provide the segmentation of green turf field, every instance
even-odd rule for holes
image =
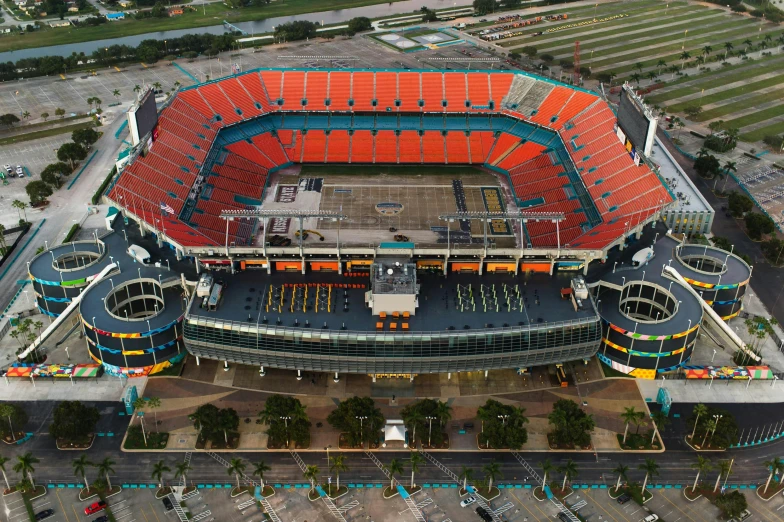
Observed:
[[[665,108],[668,113],[681,113],[687,107],[700,105],[704,111],[694,120],[707,123],[721,118],[727,128],[738,128],[743,140],[758,141],[767,133],[781,133],[784,129],[784,62],[784,27],[751,17],[738,15],[716,5],[640,1],[628,3],[618,2],[573,8],[563,6],[570,19],[562,22],[538,24],[525,29],[520,36],[499,41],[499,45],[518,52],[525,46],[535,46],[539,55],[548,54],[554,57],[554,71],[557,75],[560,60],[572,61],[575,41],[580,41],[581,67],[590,69],[593,76],[612,73],[614,86],[626,81],[638,83],[641,88],[655,84],[660,87],[646,96],[648,102]],[[582,22],[588,24],[553,32],[545,30]],[[591,23],[616,14],[628,14],[625,18]],[[534,37],[533,33],[544,29],[544,34]],[[762,56],[769,50],[773,56]],[[747,58],[742,60],[742,50]]]

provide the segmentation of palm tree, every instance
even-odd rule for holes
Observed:
[[[164,482],[163,477],[164,473],[170,472],[172,470],[167,466],[166,466],[163,460],[161,460],[154,464],[152,474],[151,472],[151,477],[160,483],[160,487],[164,487]]]
[[[473,476],[474,470],[464,465],[461,467],[461,472],[458,478],[463,480],[463,490],[467,492],[467,483],[469,480],[473,480]]]
[[[630,423],[635,422],[638,417],[642,415],[644,416],[644,412],[639,412],[635,410],[635,407],[625,407],[624,409],[625,411],[620,415],[622,419],[625,423],[625,429],[622,443],[625,444],[628,432],[628,428]]]
[[[193,469],[188,462],[184,461],[179,463],[175,467],[175,472],[174,479],[176,480],[181,478],[183,483],[187,488],[187,473]]]
[[[0,454],[0,472],[2,472],[3,478],[6,485],[6,491],[9,491],[11,489],[6,473],[5,464],[9,461],[9,457],[1,456]]]
[[[688,60],[691,56],[689,52],[687,51],[683,51],[680,56],[680,58],[682,61],[681,71],[685,66],[686,60]]]
[[[708,411],[707,407],[703,404],[697,404],[693,409],[693,413],[696,417],[694,426],[692,434],[690,438],[693,440],[695,435],[699,420],[700,416],[707,415]],[[705,155],[708,155],[707,149]],[[704,149],[699,149],[702,150]]]
[[[561,490],[565,491],[567,481],[571,482],[578,474],[578,469],[576,463],[572,459],[568,459],[563,466],[559,467],[558,471],[564,474],[564,478]]]
[[[174,83],[174,87],[177,88],[181,85],[181,82],[179,81],[175,81]]]
[[[624,465],[623,463],[619,463],[617,467],[612,470],[613,472],[618,474],[617,484],[615,490],[617,494],[621,484],[621,480],[627,480],[627,473],[629,469],[628,466]]]
[[[715,493],[718,489],[720,480],[722,476],[725,476],[725,484],[727,479],[731,473],[731,465],[732,465],[731,461],[723,460],[718,461],[719,474],[715,483],[714,490]]]
[[[752,40],[747,38],[743,42],[744,45],[746,46],[744,50],[744,53],[748,51],[748,48],[752,46],[753,44]]]
[[[710,151],[706,148],[705,147],[701,147],[697,152],[696,154],[698,158],[704,157],[710,155]]]
[[[416,448],[416,430],[417,424],[425,421],[425,417],[421,411],[417,408],[413,407],[408,412],[407,418],[405,420],[408,424],[412,426],[412,432],[411,445]]]
[[[641,75],[638,73],[633,73],[630,77],[631,80],[639,85],[640,79],[641,79]]]
[[[705,58],[702,56],[697,56],[695,59],[695,63],[698,65],[703,65],[705,62]]]
[[[153,83],[153,85],[154,89],[159,90],[161,87],[161,83],[157,81]]]
[[[710,433],[716,429],[717,425],[717,421],[714,419],[708,419],[705,424],[706,431],[701,445],[704,446],[706,441],[707,441],[708,435]]]
[[[492,489],[494,480],[498,478],[503,478],[501,473],[500,466],[496,461],[492,461],[486,465],[481,469],[485,473],[488,480],[488,494]]]
[[[145,408],[146,402],[143,397],[138,397],[133,403],[133,407],[135,411],[141,410]],[[147,446],[146,431],[145,433],[143,415],[144,414],[140,415],[136,414],[140,421],[145,446]]]
[[[613,71],[609,71],[608,74],[608,75],[610,79],[610,87],[612,87],[612,81],[617,77],[617,73]]]
[[[636,69],[641,73],[644,66],[641,62],[636,62],[633,67],[635,69]]]
[[[411,486],[412,490],[415,486],[414,477],[415,473],[419,471],[419,466],[426,462],[423,456],[417,452],[412,452],[410,457],[411,473]]]
[[[24,119],[26,119],[30,118],[31,115],[29,111],[25,110],[22,115]]]
[[[118,98],[121,94],[119,90],[118,89],[114,89],[112,93],[112,95],[116,98]]]
[[[390,474],[390,493],[393,488],[395,480],[394,477],[395,473],[400,474],[403,472],[403,467],[400,461],[396,459],[392,459],[387,467]]]
[[[725,50],[725,55],[724,59],[726,60],[729,53],[731,51],[734,49],[734,44],[733,46],[732,42],[725,42],[724,46]]]
[[[338,454],[330,458],[332,460],[329,464],[329,468],[330,472],[334,472],[336,475],[336,481],[338,493],[339,495],[340,489],[340,473],[349,470],[344,454]],[[331,495],[331,483],[329,487]]]
[[[260,480],[260,484],[262,493],[264,488],[264,475],[267,471],[271,471],[271,467],[269,466],[262,460],[255,464],[253,471],[253,476],[258,476]]]
[[[436,407],[435,414],[441,426],[444,426],[452,417],[452,408],[447,402],[443,401],[438,401]]]
[[[311,487],[310,492],[312,493],[315,488],[315,481],[318,476],[319,470],[317,466],[313,465],[308,465],[303,473],[303,477],[311,483]]]
[[[16,410],[14,406],[8,403],[0,404],[0,417],[4,417],[7,418],[13,441],[16,441],[15,435],[15,431],[12,422],[12,416],[15,414]],[[16,337],[18,341],[18,333]],[[2,235],[1,231],[0,235]]]
[[[89,489],[89,484],[86,478],[86,471],[87,467],[92,466],[91,462],[87,460],[86,454],[82,454],[78,459],[73,460],[72,464],[75,476],[80,477],[84,480],[85,489]]]
[[[136,84],[133,89],[134,92],[138,94],[140,92],[141,88],[138,84]]]
[[[697,473],[692,489],[693,494],[696,489],[701,473],[709,471],[712,467],[709,459],[702,456],[698,455],[696,463],[692,464],[693,469],[697,470]]]
[[[237,489],[241,488],[240,487],[240,477],[242,476],[246,466],[242,459],[238,458],[233,458],[230,462],[227,471],[229,475],[235,475],[237,482]]]
[[[676,65],[671,65],[668,70],[672,73],[672,75],[671,79],[674,79],[675,74],[677,73],[679,69],[678,69]]]
[[[712,51],[713,50],[711,46],[709,45],[705,45],[702,49],[702,55],[706,56],[710,54]]]
[[[766,468],[770,470],[770,473],[763,491],[763,494],[767,493],[767,491],[770,482],[773,476],[778,474],[784,467],[784,463],[778,458],[774,458],[771,460],[763,462],[763,464]]]
[[[770,34],[766,34],[763,39],[765,41],[763,42],[769,43],[772,41],[772,37]]]
[[[24,216],[24,220],[27,221],[26,216],[26,209],[28,206],[28,204],[20,200],[14,200],[11,205],[12,207],[17,209],[18,213],[18,215],[20,210],[22,211]],[[20,219],[23,217],[19,215]]]
[[[651,84],[652,85],[657,77],[658,76],[656,72],[652,71],[649,71],[647,75],[647,78],[650,80]]]
[[[153,411],[156,428],[156,433],[158,433],[157,413],[155,410],[161,406],[161,400],[157,397],[148,397],[146,400],[148,408]]]
[[[639,465],[638,468],[639,469],[646,472],[645,478],[641,489],[641,493],[644,500],[645,490],[649,479],[659,475],[659,466],[656,461],[650,458],[646,458],[644,464]]]
[[[106,479],[107,484],[110,492],[112,489],[112,485],[110,479],[110,473],[114,473],[115,471],[112,466],[116,463],[107,457],[97,465],[99,475],[104,475]]]
[[[546,459],[539,464],[543,472],[543,477],[542,488],[544,488],[546,484],[547,478],[548,473],[553,470],[553,466],[550,459]]]
[[[656,66],[657,68],[657,74],[659,73],[659,69],[667,66],[667,62],[665,60],[661,59],[659,59]]]
[[[722,190],[723,193],[726,188],[726,185],[727,179],[731,174],[731,172],[737,172],[737,169],[736,162],[730,161],[726,161],[723,167],[727,175],[725,179]]]
[[[666,414],[660,410],[656,410],[651,413],[651,417],[653,424],[653,433],[651,443],[652,445],[658,431],[660,433],[665,430],[666,425],[670,423],[670,420]]]
[[[41,461],[33,456],[31,452],[28,452],[23,455],[17,457],[17,462],[13,467],[14,472],[26,475],[33,489],[36,488],[32,473],[35,472],[34,465]]]

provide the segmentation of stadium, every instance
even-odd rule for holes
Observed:
[[[656,219],[674,196],[620,129],[614,111],[595,93],[524,73],[495,71],[335,70],[260,69],[179,90],[153,121],[137,123],[139,144],[107,192],[108,199],[160,242],[215,276],[205,295],[192,298],[182,326],[186,348],[197,357],[299,370],[400,375],[528,367],[590,358],[601,343],[601,319],[576,270],[584,269]]]

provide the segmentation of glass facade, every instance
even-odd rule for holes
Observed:
[[[598,316],[583,319],[535,325],[488,329],[398,333],[384,332],[310,329],[220,320],[201,316],[187,316],[184,322],[184,338],[188,351],[197,356],[234,362],[283,368],[350,373],[432,373],[527,367],[582,359],[594,356],[599,346],[602,332]]]

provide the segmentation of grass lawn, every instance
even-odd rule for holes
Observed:
[[[650,103],[660,103],[690,94],[699,93],[705,84],[709,87],[717,82],[724,82],[725,78],[747,77],[751,77],[761,74],[781,71],[784,66],[780,61],[782,56],[776,55],[760,59],[748,60],[740,63],[725,67],[715,63],[710,64],[711,72],[702,72],[698,75],[683,77],[667,82],[668,87],[686,83],[690,83],[690,85],[666,92],[657,92],[647,98]],[[663,71],[662,75],[669,78],[672,74]]]
[[[6,145],[48,137],[63,134],[69,133],[79,129],[94,127],[94,122],[90,121],[81,123],[70,125],[49,129],[35,131],[10,137],[0,138],[0,145]]]
[[[609,4],[603,5],[596,10],[596,19],[617,14],[628,14],[629,16],[622,19],[569,29],[544,34],[543,37],[550,35],[564,36],[583,33],[588,30],[618,26],[622,27],[639,16],[650,18],[651,13],[656,11],[657,3],[648,3],[636,2],[632,4]],[[567,13],[571,18],[553,25],[549,22],[536,24],[527,29],[523,29],[519,36],[497,42],[501,47],[515,47],[523,43],[518,39],[540,31],[566,26],[580,21],[593,19],[593,6],[590,6],[590,11],[587,10],[576,17],[572,18],[573,8],[565,7],[551,13]],[[522,44],[525,45],[535,45],[535,39]],[[635,7],[630,9],[630,5]],[[538,17],[542,13],[537,13]]]
[[[705,121],[731,114],[744,109],[753,108],[761,104],[776,101],[784,100],[784,91],[778,90],[754,96],[748,97],[741,100],[708,110],[703,111],[695,120],[698,121]],[[779,65],[779,67],[784,67],[784,65]]]
[[[743,85],[704,96],[701,101],[702,105],[713,103],[741,95],[746,95],[760,89],[779,86],[784,82],[784,74],[782,74],[754,82],[746,83]],[[671,105],[667,105],[668,112],[681,111],[689,106],[701,104],[699,99],[695,99]],[[736,79],[744,79],[741,75]]]
[[[648,38],[648,33],[627,34],[629,39],[646,39],[638,45],[651,45],[670,42],[675,38],[683,35],[683,29],[679,27],[668,27],[655,34],[656,38]],[[590,36],[581,42],[581,49],[585,49],[589,55],[593,49],[602,46],[609,46],[617,44],[619,37],[626,35],[627,31],[621,31],[608,34],[599,34]],[[715,20],[703,21],[697,22],[711,24],[699,29],[693,30],[693,36],[697,36],[733,28],[747,21],[722,19]],[[573,50],[573,38],[543,45],[540,50],[544,50],[554,55],[567,54]],[[594,56],[601,56],[607,52],[603,50],[594,52]],[[631,27],[628,32],[635,31],[638,27]],[[599,39],[590,40],[591,36]]]
[[[124,446],[125,449],[163,449],[166,447],[169,437],[169,433],[163,432],[147,432],[146,434],[147,444],[145,445],[141,430],[130,430],[126,438]]]
[[[360,175],[365,176],[386,174],[396,176],[437,175],[460,176],[481,173],[479,169],[468,166],[419,165],[413,166],[381,165],[353,166],[339,165],[302,165],[300,177],[315,177],[329,175]]]
[[[74,43],[102,39],[109,39],[167,30],[187,29],[215,25],[220,25],[221,21],[238,22],[259,20],[275,17],[302,14],[327,9],[344,9],[392,2],[401,0],[330,0],[328,7],[312,0],[288,0],[257,7],[245,7],[240,9],[230,10],[222,3],[211,3],[206,5],[206,16],[201,6],[194,12],[187,12],[182,16],[167,18],[136,20],[131,18],[94,27],[76,28],[71,27],[51,29],[44,29],[24,35],[0,38],[0,52],[29,48]]]
[[[784,104],[767,108],[738,118],[727,120],[724,125],[724,128],[734,128],[738,129],[757,123],[783,115],[784,115]],[[784,97],[784,93],[779,92],[780,97]]]
[[[742,141],[751,142],[761,141],[766,135],[778,135],[784,133],[784,122],[777,122],[764,127],[740,135],[739,137]]]

